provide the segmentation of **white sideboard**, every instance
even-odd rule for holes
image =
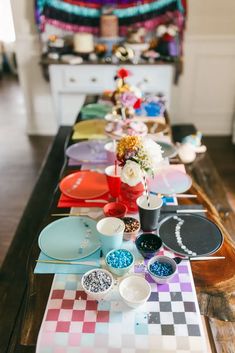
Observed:
[[[53,64],[49,66],[50,83],[56,119],[58,125],[69,125],[73,124],[82,105],[83,105],[86,95],[91,95],[100,94],[106,90],[115,90],[115,82],[114,78],[119,67],[116,65],[89,64],[79,65]],[[128,78],[128,83],[140,86],[142,90],[147,93],[162,93],[166,96],[167,102],[167,107],[169,107],[170,103],[174,72],[174,65],[169,64],[155,65],[122,65],[133,74]]]

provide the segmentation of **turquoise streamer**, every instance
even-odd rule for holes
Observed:
[[[119,18],[124,18],[136,16],[146,14],[146,13],[160,9],[165,6],[169,5],[176,2],[179,11],[182,12],[184,11],[181,0],[158,0],[150,4],[136,5],[138,6],[122,9],[115,9],[114,14]],[[38,6],[40,11],[46,3],[47,4],[59,10],[65,11],[65,12],[80,16],[96,18],[101,16],[101,12],[100,10],[88,8],[70,4],[59,0],[38,0]]]
[[[100,17],[101,13],[101,11],[100,10],[83,7],[63,2],[59,0],[44,0],[44,2],[48,3],[48,5],[53,7],[59,10],[65,11],[65,12],[74,14],[75,15],[87,17],[94,17],[92,18]]]
[[[43,9],[47,1],[48,0],[37,0],[36,2],[38,10],[39,10],[40,14],[43,12]]]
[[[178,0],[178,10],[183,13],[185,12],[185,10],[182,4],[182,1],[180,0]]]
[[[152,3],[140,5],[135,7],[132,7],[124,9],[115,9],[114,12],[118,18],[123,18],[141,15],[145,14],[152,11],[157,10],[163,7],[175,2],[178,4],[179,10],[180,11],[182,12],[183,8],[182,5],[181,0],[159,0]]]

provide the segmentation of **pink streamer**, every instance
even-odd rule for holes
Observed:
[[[147,20],[142,22],[138,22],[133,25],[138,28],[143,27],[147,29],[148,30],[154,30],[157,26],[170,20],[172,20],[178,25],[180,30],[182,30],[184,25],[184,20],[182,15],[179,11],[175,11],[171,13],[169,12],[161,16],[157,17],[153,19]],[[121,26],[120,25],[119,30],[121,36],[126,36],[128,31],[129,26]]]
[[[99,28],[95,27],[86,26],[82,26],[71,24],[70,24],[60,21],[53,19],[45,18],[43,19],[42,28],[46,29],[45,28],[45,24],[49,24],[61,29],[72,32],[83,32],[97,34],[99,33]]]

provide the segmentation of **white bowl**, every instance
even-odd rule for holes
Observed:
[[[151,288],[150,284],[146,281],[144,277],[137,275],[131,275],[129,276],[124,278],[120,283],[119,288],[119,292],[124,302],[129,306],[133,308],[137,308],[139,306],[144,304],[148,299],[151,293]]]
[[[100,300],[104,298],[110,291],[113,286],[114,282],[114,280],[112,274],[108,271],[104,269],[98,268],[97,269],[93,269],[89,271],[88,271],[82,276],[81,283],[83,289],[87,294],[90,298],[92,298],[96,300]],[[111,281],[110,285],[107,289],[102,291],[96,292],[91,291],[85,287],[84,282],[87,276],[88,276],[94,272],[98,271],[96,272],[102,272],[106,274],[110,277]]]
[[[147,268],[148,272],[154,281],[159,284],[163,284],[169,281],[175,274],[177,267],[177,265],[175,261],[171,258],[167,256],[162,255],[158,255],[151,258],[148,263]],[[173,273],[167,276],[159,276],[151,272],[150,267],[150,265],[157,261],[161,263],[167,263],[171,265],[173,269]]]

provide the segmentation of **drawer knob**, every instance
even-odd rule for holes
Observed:
[[[147,83],[149,82],[148,78],[144,78],[143,80],[146,84]]]
[[[93,77],[92,79],[91,77],[91,82],[97,82],[97,78]]]
[[[77,80],[72,77],[68,80],[73,83],[76,82],[76,81]]]

